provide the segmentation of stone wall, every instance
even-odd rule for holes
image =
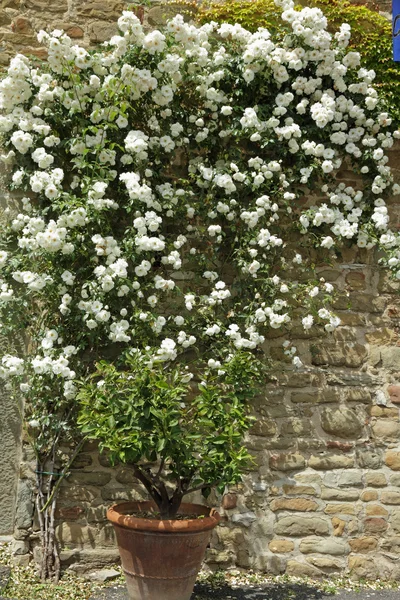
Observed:
[[[320,266],[320,276],[333,283],[342,293],[335,306],[343,324],[331,337],[321,337],[317,331],[306,334],[299,330],[294,341],[308,369],[295,373],[284,360],[279,373],[254,406],[256,421],[247,442],[254,456],[255,466],[245,477],[242,485],[212,501],[221,508],[224,520],[213,536],[207,559],[210,566],[224,568],[235,565],[276,573],[318,575],[344,572],[354,577],[400,579],[400,420],[400,354],[398,285],[392,283],[378,267],[376,258],[360,250],[347,249],[330,264]],[[64,565],[76,570],[95,568],[115,562],[118,558],[113,531],[105,516],[106,508],[115,501],[144,497],[128,467],[110,467],[106,456],[99,456],[95,446],[89,443],[75,462],[68,479],[62,486],[57,515],[57,531]],[[106,3],[95,0],[1,0],[0,23],[1,50],[0,60],[4,65],[16,50],[43,56],[44,52],[35,42],[34,31],[43,27],[44,13],[49,27],[63,28],[80,43],[88,44],[103,41],[115,32],[115,20],[125,3],[119,0],[110,0]],[[29,560],[28,550],[38,543],[37,526],[32,524],[35,465],[29,449],[25,449],[19,485],[14,548],[16,561],[23,563]],[[271,336],[266,347],[274,359],[282,359],[282,338]],[[165,10],[154,4],[145,16],[151,26]],[[393,225],[399,223],[400,204],[391,203]],[[391,152],[391,165],[400,166],[400,152],[399,148]],[[352,185],[356,177],[351,171],[342,171],[341,178]],[[380,1],[379,6],[384,11],[390,3]]]
[[[356,578],[400,579],[399,553],[400,549],[400,317],[399,284],[392,282],[377,265],[377,258],[364,250],[350,248],[319,269],[319,275],[341,290],[335,309],[343,325],[331,336],[322,336],[317,330],[306,333],[299,329],[294,341],[307,368],[297,372],[283,361],[274,381],[266,386],[265,392],[254,405],[256,421],[246,442],[255,459],[255,468],[245,476],[243,483],[220,498],[214,497],[211,502],[222,510],[223,522],[213,535],[207,559],[211,568],[237,566],[276,573],[317,576],[334,573],[344,573]],[[145,497],[128,466],[111,467],[106,456],[99,456],[95,444],[87,444],[75,462],[68,479],[63,483],[58,509],[58,538],[62,548],[63,564],[77,571],[99,567],[115,562],[118,557],[112,528],[106,521],[106,509],[112,502]],[[38,541],[35,529],[18,526],[16,532],[17,561],[27,561],[28,536],[34,544]],[[273,359],[282,358],[282,339],[275,330],[265,345]],[[24,494],[32,484],[35,466],[27,460],[23,465],[20,485]],[[392,167],[399,178],[400,152],[399,148],[390,151]],[[393,225],[399,224],[400,205],[389,201]],[[341,171],[340,178],[349,184],[356,184],[356,175],[349,171]],[[25,503],[21,516],[29,524],[30,505]]]
[[[15,513],[17,503],[16,500],[21,457],[21,429],[20,408],[10,396],[3,383],[0,386],[0,404],[1,410],[0,433],[0,536],[12,534],[14,525]],[[0,168],[0,207],[4,207],[7,201],[1,190],[4,186],[2,180],[4,175],[2,165]],[[4,340],[0,336],[0,343]]]
[[[21,437],[21,428],[19,412],[14,400],[10,399],[8,392],[2,387],[0,394],[0,403],[2,415],[0,423],[0,437],[1,441],[0,464],[0,535],[12,534],[13,530],[16,504],[16,492],[19,472]]]
[[[160,7],[157,1],[153,2],[151,7],[145,11],[142,2],[134,0],[83,0],[0,0],[0,65],[7,65],[10,58],[17,52],[33,55],[43,59],[46,55],[46,50],[37,42],[36,33],[42,29],[62,29],[79,44],[86,46],[98,44],[106,40],[117,33],[116,21],[123,9],[129,6],[133,7],[139,17],[143,17],[145,12],[145,19],[149,26],[158,24],[171,9]]]

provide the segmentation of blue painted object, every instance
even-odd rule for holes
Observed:
[[[393,54],[395,62],[400,62],[400,0],[392,0],[393,30]]]

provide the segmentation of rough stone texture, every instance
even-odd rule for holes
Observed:
[[[321,411],[321,426],[324,431],[339,438],[357,438],[361,435],[363,428],[362,413],[361,416],[351,409],[345,406],[338,408],[333,408],[329,407],[325,408]]]
[[[335,306],[343,324],[334,335],[322,338],[317,330],[295,330],[293,340],[309,370],[294,372],[289,363],[283,362],[276,373],[276,382],[267,384],[264,395],[254,402],[255,422],[247,441],[258,466],[244,477],[243,484],[229,490],[222,498],[213,495],[209,502],[219,507],[223,517],[221,525],[213,534],[207,557],[208,563],[225,567],[235,566],[301,575],[319,576],[331,572],[351,573],[354,578],[400,579],[397,562],[400,549],[400,360],[398,283],[392,282],[364,250],[344,248],[340,257],[319,268],[319,276],[333,282],[341,294]],[[78,572],[109,567],[118,560],[114,534],[105,517],[107,508],[113,502],[146,497],[128,467],[112,468],[106,455],[99,456],[93,443],[75,461],[69,478],[62,484],[56,516],[63,566]],[[16,51],[46,56],[36,39],[35,32],[43,28],[62,28],[81,45],[88,46],[98,44],[116,32],[116,19],[126,4],[121,0],[51,0],[3,0],[0,9],[0,65],[5,65]],[[15,411],[7,397],[1,396],[3,418],[0,425],[2,448],[0,455],[0,534],[11,531],[14,518],[15,560],[28,561],[27,545],[35,546],[35,536],[30,539],[33,509],[34,465],[29,454],[24,455],[17,493],[17,471],[20,430]],[[172,9],[154,2],[147,9],[135,7],[148,27],[158,25]],[[271,357],[280,358],[283,339],[278,331],[269,341]],[[350,170],[341,172],[340,179],[351,185],[356,176]],[[399,167],[400,154],[398,147],[391,152],[391,163]],[[379,7],[385,11],[391,2],[384,0]],[[391,208],[395,216],[398,208],[392,201]],[[19,499],[15,518],[15,496]],[[198,495],[190,500],[201,501]]]
[[[343,540],[333,539],[335,538],[326,539],[315,537],[310,537],[302,540],[299,547],[300,551],[304,554],[317,553],[336,556],[337,555],[344,555],[348,554],[350,549],[348,544]]]
[[[6,393],[1,388],[0,393],[0,404],[2,411],[2,417],[0,421],[0,437],[1,441],[0,464],[0,535],[3,535],[12,533],[16,502],[16,491],[17,487],[19,463],[21,459],[20,454],[20,441],[21,431],[19,414],[14,400],[9,399]]]
[[[320,535],[327,535],[329,532],[329,522],[322,517],[310,516],[307,517],[294,515],[281,518],[277,523],[275,530],[276,535],[284,535],[292,537],[301,537],[313,534]]]

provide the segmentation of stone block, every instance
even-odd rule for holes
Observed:
[[[71,521],[78,520],[85,511],[83,507],[79,506],[74,506],[70,507],[60,507],[56,509],[56,519],[62,519],[67,521]]]
[[[394,345],[398,338],[398,334],[394,330],[384,327],[365,334],[365,338],[369,344],[377,346]]]
[[[86,486],[86,485],[93,486],[97,486],[102,487],[109,483],[111,479],[111,473],[106,471],[80,472],[74,472],[73,470],[66,480],[68,484]]]
[[[56,531],[56,537],[62,547],[66,546],[70,546],[83,548],[85,544],[89,544],[94,541],[96,531],[86,525],[82,525],[75,523],[64,522],[57,526]]]
[[[14,566],[23,568],[27,568],[29,565],[32,559],[31,555],[30,554],[18,555],[20,554],[11,557],[11,564]],[[1,599],[4,600],[9,600],[7,599]]]
[[[350,556],[349,559],[349,563],[350,575],[352,579],[365,579],[370,580],[378,578],[381,580],[387,581],[391,579],[394,572],[394,567],[393,562],[389,560],[384,556],[380,554],[374,553],[374,555],[370,557],[360,555]]]
[[[279,519],[275,527],[275,534],[292,537],[302,537],[312,535],[328,535],[330,529],[328,520],[321,516],[304,516],[295,515],[291,516],[286,516]]]
[[[341,395],[342,399],[349,403],[351,402],[358,403],[366,404],[370,404],[372,400],[371,393],[367,389],[354,387],[355,388],[350,388],[343,390]]]
[[[74,39],[77,38],[81,38],[84,36],[84,32],[82,28],[76,25],[72,25],[66,29],[66,33],[69,37]]]
[[[390,274],[386,270],[382,270],[379,274],[379,280],[377,288],[378,292],[383,293],[394,293],[398,291],[399,287],[399,283],[394,280]]]
[[[322,271],[319,271],[318,276],[324,278],[326,282],[333,282],[337,280],[342,275],[342,271],[333,269],[326,269]]]
[[[369,503],[366,507],[366,511],[365,512],[366,516],[378,516],[387,517],[389,513],[388,512],[385,508],[378,504],[373,504]]]
[[[383,491],[381,494],[381,501],[383,504],[396,505],[400,505],[400,492],[388,490],[389,491]]]
[[[326,556],[322,557],[313,556],[309,556],[306,560],[311,564],[318,568],[330,573],[334,571],[338,571],[343,570],[344,566],[345,566],[343,560],[338,559],[334,559]]]
[[[123,0],[109,0],[105,3],[100,0],[87,0],[83,2],[76,1],[76,11],[79,18],[87,19],[88,18],[99,19],[103,20],[107,19],[115,21],[121,15],[124,8],[124,4]]]
[[[363,485],[362,478],[362,472],[359,470],[349,470],[340,474],[338,480],[338,487],[360,487]]]
[[[333,515],[341,514],[354,515],[356,514],[356,505],[353,503],[337,503],[333,504],[327,504],[324,511],[326,514]]]
[[[231,493],[227,493],[229,494],[224,494],[222,501],[222,507],[226,510],[231,510],[237,507],[237,494]]]
[[[348,286],[352,290],[366,290],[366,275],[362,272],[354,271],[350,271],[345,275],[345,280]]]
[[[286,573],[291,576],[307,577],[316,578],[320,577],[322,574],[321,570],[314,566],[307,563],[297,562],[299,561],[289,560],[287,566]]]
[[[114,467],[109,455],[106,453],[108,452],[98,453],[98,461],[101,466],[106,467]]]
[[[353,343],[336,342],[335,344],[326,343],[317,347],[311,346],[312,364],[318,366],[327,365],[339,367],[344,366],[352,368],[358,368],[366,361],[368,354],[367,348],[363,344]]]
[[[304,472],[300,473],[296,473],[293,477],[295,480],[297,482],[309,484],[315,484],[319,485],[322,481],[322,477],[319,473],[311,472]]]
[[[283,435],[290,435],[303,436],[307,435],[311,436],[313,429],[313,425],[309,419],[292,418],[287,420],[282,424],[281,433]]]
[[[77,456],[74,461],[71,467],[72,470],[77,469],[83,469],[83,468],[91,466],[93,462],[93,457],[89,454],[84,454],[82,453]]]
[[[11,544],[10,548],[12,555],[25,555],[29,553],[30,545],[28,540],[13,540]]]
[[[391,485],[395,487],[400,487],[400,473],[396,473],[392,475],[391,475],[389,480],[390,484]]]
[[[385,464],[391,469],[395,471],[400,471],[400,452],[392,450],[390,450],[386,453],[385,458]]]
[[[306,439],[300,438],[297,440],[298,450],[303,453],[313,451],[324,451],[326,446],[323,440],[313,439]]]
[[[400,554],[400,536],[395,536],[393,537],[389,537],[383,540],[382,540],[380,545],[382,550],[390,552],[395,554],[398,555]]]
[[[332,469],[351,468],[355,466],[355,462],[353,456],[333,455],[313,455],[309,458],[308,465],[309,467],[318,470],[324,470],[324,471]]]
[[[352,293],[350,300],[351,310],[356,312],[377,313],[382,313],[386,306],[387,300],[382,296],[377,296],[372,294],[360,293]]]
[[[389,397],[391,402],[396,405],[400,405],[400,385],[391,385],[388,387],[388,391]]]
[[[400,534],[400,509],[394,509],[390,517],[389,522],[392,528],[395,532]]]
[[[329,370],[326,374],[326,380],[329,385],[348,386],[355,386],[359,387],[364,386],[370,387],[381,382],[378,378],[369,374],[361,372],[352,373],[344,370],[340,371],[336,370],[329,373]]]
[[[399,371],[400,365],[400,347],[392,346],[390,347],[385,347],[381,348],[381,353],[382,363],[382,367],[390,370]]]
[[[305,403],[308,404],[335,403],[339,401],[339,395],[335,390],[327,389],[303,392],[293,392],[291,395],[291,401],[295,404]]]
[[[110,505],[101,505],[97,506],[91,506],[87,507],[86,512],[86,518],[88,523],[102,523],[107,521],[106,513]]]
[[[393,441],[397,441],[400,437],[400,423],[398,422],[386,419],[377,419],[372,425],[372,430],[375,437],[378,443],[381,441],[388,442]]]
[[[103,583],[117,578],[120,576],[120,572],[115,569],[102,569],[86,574],[85,579],[96,582]]]
[[[343,534],[346,525],[346,521],[337,517],[333,517],[331,521],[332,522],[333,530],[333,535],[336,537],[341,537]]]
[[[117,543],[116,540],[116,536],[113,524],[109,523],[99,528],[98,525],[95,529],[96,533],[95,538],[95,547],[103,547],[110,546],[115,547]]]
[[[351,489],[347,490],[334,488],[324,487],[321,490],[321,498],[324,500],[347,501],[354,501],[359,499],[360,491]]]
[[[316,553],[337,556],[345,555],[350,552],[350,548],[347,542],[334,538],[327,538],[327,539],[311,536],[313,537],[306,538],[301,541],[299,549],[304,554]]]
[[[387,521],[382,518],[375,517],[371,517],[364,520],[364,531],[368,533],[374,533],[378,534],[386,531],[388,527]]]
[[[391,419],[398,421],[399,419],[399,409],[395,407],[388,407],[375,405],[370,407],[369,414],[373,417]]]
[[[305,495],[318,496],[317,491],[314,487],[305,485],[291,485],[285,484],[282,489],[283,489],[284,494],[289,495]]]
[[[129,485],[132,484],[138,483],[138,481],[134,474],[133,469],[128,467],[119,467],[116,473],[115,478],[118,483],[125,484]]]
[[[111,21],[99,21],[101,20],[91,22],[88,31],[91,43],[100,43],[108,40],[112,37],[117,34],[118,30],[116,23]]]
[[[269,465],[272,470],[285,471],[283,472],[303,469],[306,463],[305,459],[301,454],[291,453],[286,454],[272,455],[269,459]]]
[[[349,544],[352,552],[359,553],[374,551],[377,548],[378,542],[377,538],[373,537],[363,536],[364,537],[349,539]]]
[[[28,529],[32,526],[34,507],[33,491],[32,490],[31,483],[27,480],[20,480],[18,484],[16,507],[15,523],[15,527],[19,529]]]
[[[294,372],[290,371],[289,373],[278,373],[277,378],[279,382],[287,387],[296,388],[312,387],[319,386],[322,382],[321,378],[317,374],[311,373],[306,373]]]
[[[294,547],[294,543],[292,541],[288,540],[274,540],[269,543],[269,549],[274,553],[287,553],[293,551]]]
[[[362,468],[367,469],[376,469],[380,468],[383,464],[383,451],[376,448],[372,450],[365,448],[358,448],[356,451],[356,456],[358,465]]]
[[[278,575],[285,572],[286,566],[286,559],[281,556],[272,555],[268,552],[269,553],[261,553],[257,554],[256,558],[251,563],[251,565],[254,569],[275,575]]]
[[[357,556],[350,556],[348,565],[350,570],[350,574],[352,578],[361,579],[376,579],[379,575],[378,571],[377,566],[373,558],[368,559],[363,556],[355,555]]]
[[[225,545],[234,545],[239,546],[244,542],[245,538],[242,529],[239,527],[234,527],[220,526],[216,531],[218,541]]]
[[[25,17],[21,15],[17,15],[13,20],[12,26],[12,30],[17,33],[32,33],[32,25],[30,21]]]
[[[12,22],[12,18],[11,16],[7,10],[3,10],[4,6],[4,2],[0,2],[0,26],[2,27],[10,25]]]
[[[374,501],[378,499],[378,492],[375,490],[364,490],[361,494],[360,499],[364,502],[369,502]]]
[[[68,501],[72,502],[77,501],[84,501],[86,502],[93,501],[99,493],[98,489],[94,487],[89,487],[74,485],[70,485],[65,481],[61,486],[59,494],[60,501]]]
[[[355,327],[362,327],[366,325],[366,316],[360,313],[354,313],[349,311],[335,311],[341,320],[342,326]]]
[[[251,526],[251,533],[252,537],[260,540],[264,540],[271,539],[274,533],[275,517],[274,513],[270,513],[258,518],[257,521],[253,522]]]
[[[271,511],[287,510],[288,511],[311,512],[318,510],[318,504],[314,501],[309,499],[299,498],[294,498],[288,499],[286,498],[274,499],[270,504]]]
[[[105,549],[100,548],[96,549],[65,549],[61,551],[60,555],[62,566],[75,573],[80,575],[81,574],[98,569],[119,564],[120,560],[119,552],[117,547],[113,548],[112,547]]]
[[[68,9],[68,0],[52,0],[52,2],[48,2],[48,0],[24,0],[24,8],[31,10],[43,15],[47,12],[60,14],[61,13],[65,13]]]
[[[245,527],[250,527],[250,526],[253,522],[257,520],[257,517],[255,513],[251,511],[248,512],[240,513],[233,514],[231,517],[231,521],[236,524],[241,525]]]
[[[271,419],[267,420],[268,419],[260,419],[254,423],[251,428],[249,432],[250,434],[263,437],[273,437],[277,432],[277,426],[275,421]]]
[[[338,450],[344,452],[349,452],[354,449],[354,443],[352,442],[346,442],[335,440],[328,440],[326,443],[326,448],[329,450]]]

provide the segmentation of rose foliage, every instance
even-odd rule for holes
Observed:
[[[0,242],[0,309],[2,333],[16,335],[23,329],[29,339],[24,352],[9,351],[2,356],[0,375],[24,394],[29,430],[38,452],[43,452],[56,435],[65,440],[75,431],[77,408],[81,404],[80,425],[87,436],[99,439],[115,458],[135,464],[136,474],[166,514],[172,515],[183,496],[194,488],[206,490],[238,481],[246,459],[241,440],[249,425],[247,401],[262,380],[260,367],[270,334],[283,335],[285,352],[299,368],[301,361],[289,340],[291,325],[334,331],[341,321],[328,309],[334,287],[315,276],[312,265],[317,251],[323,261],[344,243],[384,250],[384,261],[399,279],[399,235],[390,231],[385,196],[400,192],[390,173],[386,152],[400,135],[388,114],[381,112],[379,96],[373,86],[374,72],[361,67],[359,53],[348,50],[350,27],[344,23],[334,35],[328,32],[326,19],[319,8],[295,9],[292,0],[277,0],[286,34],[276,39],[264,27],[253,33],[236,24],[187,24],[179,14],[163,30],[146,33],[133,13],[126,10],[118,21],[120,32],[99,50],[87,51],[59,30],[38,35],[48,49],[48,61],[38,66],[22,55],[15,56],[0,86],[0,125],[10,185],[19,204],[4,211]],[[359,190],[336,181],[337,173],[343,164],[363,177]],[[164,484],[173,481],[177,495],[172,497]]]

